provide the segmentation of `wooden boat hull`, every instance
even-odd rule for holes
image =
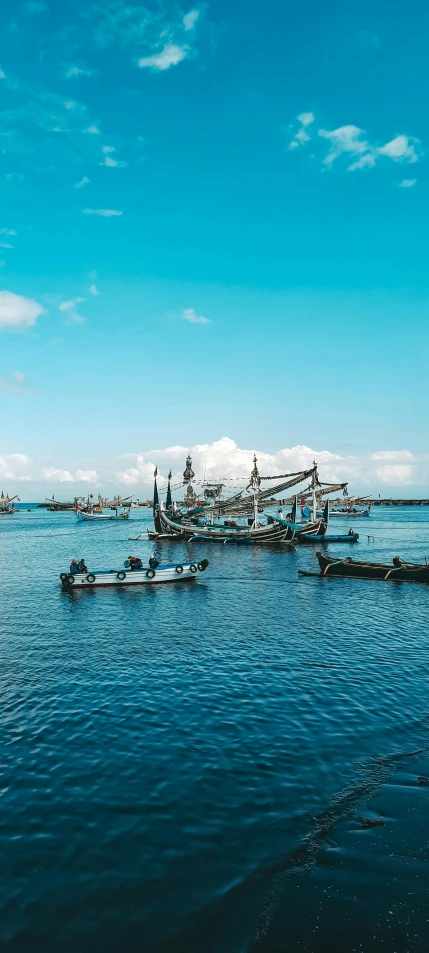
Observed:
[[[145,566],[142,570],[94,570],[93,572],[72,574],[62,573],[60,577],[63,589],[69,590],[77,588],[89,588],[110,586],[149,585],[171,582],[192,582],[208,567],[208,560],[203,560],[195,564],[181,564],[166,566],[158,566],[155,571]]]
[[[369,563],[361,561],[355,561],[350,558],[340,560],[327,556],[320,551],[316,553],[322,576],[336,576],[382,580],[411,581],[425,583],[429,583],[429,565],[409,564],[403,563],[398,566],[386,564]]]
[[[338,535],[333,534],[317,535],[298,535],[299,541],[303,543],[311,543],[315,542],[324,543],[356,543],[359,539],[359,534],[355,533],[348,533],[350,534]]]
[[[205,542],[231,543],[238,544],[245,542],[247,544],[267,544],[293,540],[294,532],[287,523],[271,519],[266,525],[255,528],[247,527],[231,527],[213,526],[199,527],[193,524],[176,522],[168,518],[165,513],[161,511],[159,517],[161,533],[150,538],[164,539],[168,538],[195,542],[200,539]]]

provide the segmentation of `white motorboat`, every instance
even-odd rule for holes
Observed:
[[[156,568],[146,567],[139,569],[131,569],[129,560],[124,561],[124,569],[116,570],[99,569],[88,572],[72,574],[64,572],[60,574],[63,589],[68,589],[80,587],[138,585],[191,581],[195,580],[199,574],[205,571],[208,565],[208,560],[204,559],[196,563],[168,565],[157,565]]]

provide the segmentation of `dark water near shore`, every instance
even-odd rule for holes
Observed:
[[[421,585],[299,578],[297,568],[316,569],[312,546],[290,553],[281,549],[163,544],[162,561],[209,556],[210,569],[193,585],[61,593],[58,574],[74,556],[85,556],[89,568],[119,566],[130,552],[149,556],[150,544],[126,541],[144,530],[149,516],[106,525],[76,525],[75,515],[21,510],[0,524],[1,622],[0,846],[3,876],[0,897],[0,950],[100,953],[235,953],[291,951],[424,951],[428,945],[428,788],[416,778],[429,776],[428,617],[429,589]],[[429,509],[373,510],[371,518],[350,523],[362,536],[357,547],[330,546],[328,552],[389,559],[397,554],[417,561],[429,555]],[[350,521],[332,520],[332,529],[349,528]],[[384,822],[366,830],[362,817]]]

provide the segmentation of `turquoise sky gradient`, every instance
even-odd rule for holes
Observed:
[[[429,10],[422,2],[299,3],[274,0],[215,0],[203,4],[38,1],[3,4],[0,11],[0,355],[0,477],[11,489],[19,474],[9,456],[22,453],[32,459],[26,472],[39,497],[43,468],[94,469],[102,459],[113,481],[118,455],[216,441],[226,433],[240,445],[272,453],[302,444],[356,461],[356,480],[379,490],[380,477],[368,462],[378,451],[409,451],[411,457],[394,459],[382,490],[409,493],[426,484],[428,447],[426,438],[428,315],[427,43]]]

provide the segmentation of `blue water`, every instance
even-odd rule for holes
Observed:
[[[414,785],[412,759],[429,745],[427,624],[429,588],[417,585],[299,577],[297,570],[318,568],[313,547],[297,549],[162,544],[156,552],[163,562],[182,562],[207,555],[211,566],[195,583],[159,587],[61,592],[59,576],[73,557],[85,556],[88,567],[119,567],[130,553],[147,557],[152,548],[147,541],[128,542],[149,524],[147,511],[126,522],[76,525],[75,515],[23,508],[0,523],[1,644],[0,833],[3,878],[0,899],[0,950],[132,953],[234,953],[299,949],[307,907],[292,899],[300,888],[319,890],[318,875],[338,830],[405,767]],[[362,536],[356,546],[329,545],[329,552],[391,561],[393,554],[418,561],[429,555],[429,508],[374,509],[369,520],[336,521],[333,530],[356,528]],[[354,950],[342,940],[341,918],[350,919],[350,896],[337,904],[334,923],[328,919],[303,950]],[[364,863],[360,886],[340,845],[345,890],[375,906],[367,915],[377,917],[376,892]],[[384,947],[391,953],[427,949],[426,914],[407,946],[394,943],[403,936],[394,919]],[[413,859],[399,884],[405,911],[416,882],[427,891],[427,868],[415,870]],[[366,935],[361,912],[362,936],[356,935],[356,949],[380,950],[379,942]],[[399,848],[405,839],[399,816],[395,820]],[[359,847],[371,843],[372,831],[360,835]]]

